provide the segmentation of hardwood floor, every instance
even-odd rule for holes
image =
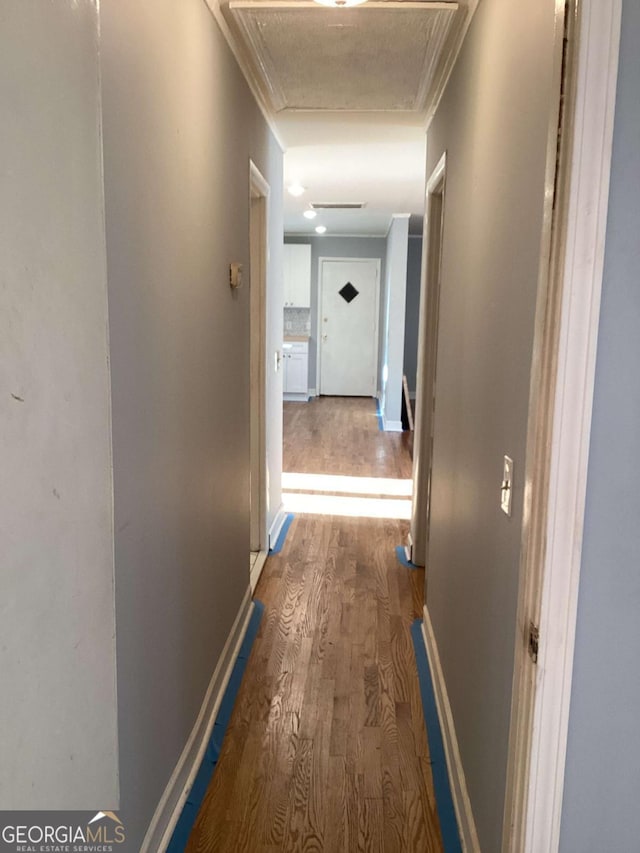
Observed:
[[[412,478],[412,471],[408,433],[383,433],[378,430],[375,401],[369,398],[321,397],[308,404],[284,403],[284,447],[283,470],[289,472],[340,474],[358,476]]]
[[[381,519],[302,515],[295,517],[282,552],[268,558],[255,595],[265,603],[265,612],[225,738],[220,758],[187,846],[189,853],[216,851],[258,853],[270,851],[367,851],[436,853],[442,850],[416,668],[409,627],[422,610],[423,571],[409,571],[398,564],[393,549],[406,538],[407,522]],[[411,464],[402,435],[378,432],[373,400],[323,397],[308,404],[285,404],[285,471],[401,478],[411,477]]]

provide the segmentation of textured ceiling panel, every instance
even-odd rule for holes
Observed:
[[[232,2],[229,7],[236,23],[246,41],[276,111],[287,109],[367,111],[422,111],[436,71],[450,26],[456,14],[457,4],[453,3],[447,8],[420,7],[415,3],[384,9],[379,4],[351,9],[329,9],[319,6],[275,8],[267,4]]]

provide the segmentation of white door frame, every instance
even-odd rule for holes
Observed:
[[[323,262],[366,263],[374,262],[376,266],[376,281],[374,329],[374,356],[376,379],[376,387],[378,383],[379,338],[380,292],[381,258],[361,258],[320,256],[318,260],[317,299],[317,316],[316,339],[317,344],[316,355],[316,394],[321,396],[322,320]]]
[[[426,188],[419,317],[417,381],[412,481],[413,485],[412,515],[409,539],[411,560],[415,565],[426,566],[427,552],[432,453],[433,403],[436,367],[439,315],[441,266],[446,168],[446,153],[445,151],[428,180]],[[438,221],[433,221],[433,213],[439,214]]]
[[[571,0],[568,20],[570,40],[577,47],[569,57],[566,95],[570,105],[563,130],[564,141],[561,152],[559,223],[554,229],[550,249],[551,269],[547,271],[548,283],[540,289],[536,321],[525,492],[526,496],[520,581],[512,708],[502,853],[556,853],[559,846],[576,625],[597,340],[604,257],[622,0]],[[538,662],[534,665],[527,652],[530,620],[539,626]],[[565,1],[557,0],[557,14]]]
[[[266,358],[268,231],[268,206],[270,187],[254,163],[249,160],[249,192],[250,272],[249,276],[250,328],[250,526],[250,551],[264,553],[268,552],[267,507],[266,418]]]

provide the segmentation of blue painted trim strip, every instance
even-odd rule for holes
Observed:
[[[264,603],[254,599],[253,611],[218,712],[207,748],[194,782],[184,806],[167,849],[167,853],[181,853],[185,850],[198,813],[217,764],[225,734],[242,679],[264,610]]]
[[[380,405],[380,401],[378,398],[376,401],[376,411],[378,426],[379,431],[384,431],[384,425]]]
[[[288,531],[294,518],[294,514],[289,512],[281,528],[276,542],[273,548],[269,549],[269,555],[278,554],[283,548]]]
[[[399,563],[404,566],[411,570],[415,570],[421,567],[419,567],[409,560],[408,560],[404,546],[396,546],[395,552]]]
[[[432,675],[425,648],[420,619],[416,619],[410,628],[413,640],[425,723],[427,733],[436,803],[445,853],[462,853],[462,849],[451,791],[442,735],[433,686]]]

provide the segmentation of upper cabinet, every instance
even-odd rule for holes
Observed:
[[[311,281],[311,244],[294,244],[284,243],[284,307],[293,307],[310,308]]]

